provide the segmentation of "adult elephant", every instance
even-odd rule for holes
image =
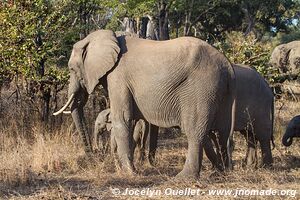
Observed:
[[[282,138],[282,143],[283,145],[288,147],[289,146],[292,144],[294,136],[295,137],[300,137],[300,115],[296,115],[298,116],[293,117],[288,124],[287,128],[285,132],[285,133]]]
[[[75,44],[69,61],[70,81],[68,93],[69,97],[66,105],[55,114],[59,114],[70,105],[73,119],[79,132],[83,137],[87,153],[92,151],[90,138],[85,127],[86,125],[83,112],[83,108],[88,99],[88,95],[92,93],[96,85],[100,83],[107,89],[110,99],[110,103],[112,126],[112,133],[116,139],[118,156],[124,170],[128,173],[134,173],[133,156],[131,152],[132,141],[133,121],[142,116],[149,122],[160,127],[179,127],[187,135],[188,145],[187,157],[183,169],[177,176],[185,178],[190,177],[195,178],[199,176],[202,154],[203,139],[210,129],[214,121],[218,121],[220,128],[224,130],[224,137],[228,137],[233,121],[230,117],[234,111],[235,81],[234,71],[229,61],[217,50],[205,42],[191,37],[184,37],[167,41],[154,41],[125,36],[116,37],[114,32],[107,30],[99,30],[90,34],[85,38]]]
[[[279,45],[275,47],[271,55],[269,63],[274,67],[278,68],[285,72],[289,71],[290,72],[295,73],[299,72],[300,66],[300,41],[295,41]]]

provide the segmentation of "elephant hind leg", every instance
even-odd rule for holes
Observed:
[[[268,167],[272,165],[273,161],[271,149],[272,131],[272,125],[264,124],[257,124],[256,127],[258,127],[254,130],[256,130],[256,137],[259,143],[260,143],[262,159],[261,160],[261,167]]]
[[[155,166],[156,162],[155,161],[155,156],[157,148],[158,139],[158,135],[159,127],[151,124],[150,127],[150,133],[148,137],[149,137],[149,150],[148,159],[149,163],[151,166]]]
[[[208,106],[209,102],[208,105],[202,105],[200,110],[186,110],[186,113],[182,113],[183,118],[182,131],[187,135],[188,145],[188,149],[185,163],[183,169],[176,177],[180,179],[186,179],[188,178],[197,179],[199,176],[202,163],[203,153],[203,148],[205,140],[211,128],[212,123],[214,119],[214,115],[215,113],[211,111],[212,106]],[[197,113],[190,114],[194,112]]]
[[[227,144],[229,137],[230,131],[230,127],[228,126],[222,129],[218,130],[219,141],[220,151],[219,149],[222,164],[224,169],[231,170],[230,163],[232,163],[231,152],[228,152],[227,145]],[[229,141],[230,143],[230,147],[232,147],[233,143],[233,141]],[[232,151],[232,148],[230,148],[230,151]]]
[[[178,174],[176,176],[177,179],[196,179],[199,177],[200,169],[202,162],[203,152],[203,148],[201,142],[201,140],[193,138],[192,137],[188,135],[188,150],[186,160],[182,171]]]
[[[204,150],[207,157],[210,161],[212,164],[214,169],[216,169],[220,171],[223,171],[223,167],[217,154],[214,150],[212,142],[212,138],[207,136],[206,136],[204,140]],[[210,133],[210,137],[212,135],[216,136],[215,135],[214,133]],[[216,139],[215,137],[214,139]]]
[[[262,162],[261,166],[264,167],[268,167],[272,165],[273,161],[271,149],[270,140],[266,139],[268,140],[261,140],[259,141],[260,143],[262,155]]]
[[[244,130],[240,131],[243,136],[244,134],[245,139],[247,143],[247,150],[245,160],[247,166],[250,167],[257,167],[258,162],[257,155],[257,143],[255,137],[253,133],[253,131],[249,130]]]

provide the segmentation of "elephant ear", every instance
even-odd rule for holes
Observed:
[[[105,122],[110,123],[111,123],[110,113],[110,109],[107,109],[101,112],[104,112],[105,120]]]
[[[83,70],[82,70],[85,86],[89,94],[91,94],[98,83],[100,78],[101,78],[109,71],[114,67],[118,60],[119,52],[120,54],[120,49],[117,38],[116,39],[115,33],[109,30],[99,30],[90,34],[84,39],[75,44],[74,48],[78,48],[82,49]]]
[[[284,71],[284,72],[287,71],[288,59],[289,53],[290,51],[291,50],[286,47],[286,44],[282,44],[278,46],[273,50],[273,51],[270,58],[270,64],[274,67],[276,67]]]
[[[289,60],[289,54],[291,50],[291,49],[284,47],[286,46],[281,46],[279,50],[280,50],[279,65],[280,66],[284,68],[286,68],[288,64]]]

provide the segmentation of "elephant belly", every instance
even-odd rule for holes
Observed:
[[[258,125],[259,126],[269,126],[271,122],[270,113],[270,109],[267,108],[271,107],[266,105],[265,107],[255,107],[253,106],[249,108],[249,107],[243,109],[237,110],[236,117],[235,126],[234,130],[237,131],[245,130],[249,130],[253,128],[256,129]]]
[[[145,118],[145,119],[151,123],[160,127],[167,127],[180,126],[180,107],[178,104],[178,99],[175,94],[164,95],[157,93],[152,93],[153,95],[148,95],[144,93],[142,94],[135,94],[135,100],[138,107],[141,112]],[[151,94],[151,92],[147,93]]]

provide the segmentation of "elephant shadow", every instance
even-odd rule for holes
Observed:
[[[287,154],[289,155],[284,155],[280,157],[276,156],[275,158],[274,156],[274,163],[278,163],[279,164],[275,164],[274,167],[275,170],[285,171],[287,170],[296,169],[300,168],[300,157],[298,156]]]
[[[64,190],[69,190],[73,192],[75,198],[79,195],[84,191],[88,190],[91,186],[91,181],[80,178],[71,178],[67,179],[63,178],[54,178],[56,177],[48,178],[50,177],[46,178],[45,177],[41,178],[37,176],[33,178],[28,182],[22,184],[16,185],[7,185],[1,186],[1,183],[0,186],[0,199],[5,199],[8,197],[13,197],[17,194],[19,196],[28,196],[37,195],[39,192],[36,191],[42,191],[48,188],[50,188],[57,191],[62,193],[63,196]],[[92,193],[90,197],[93,197]],[[42,192],[41,195],[43,195]]]

